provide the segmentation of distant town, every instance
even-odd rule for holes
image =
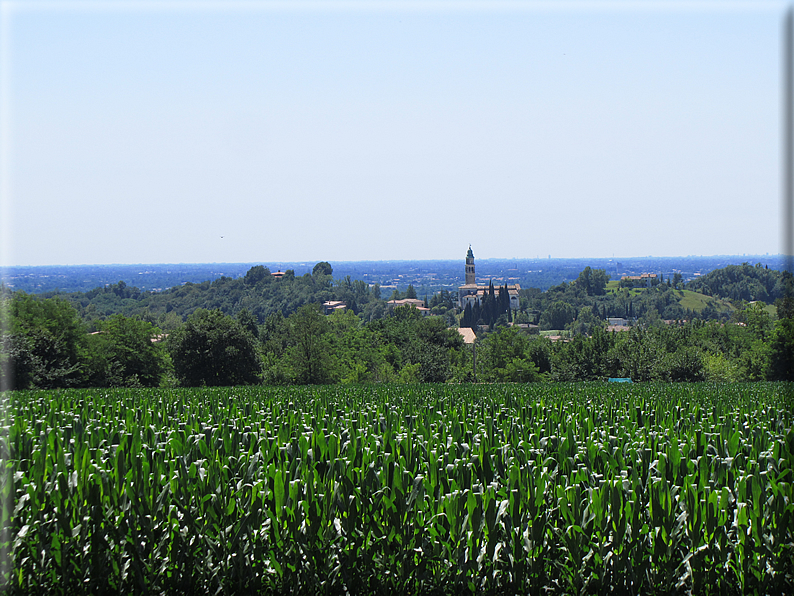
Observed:
[[[3,272],[3,282],[8,288],[33,293],[86,291],[122,280],[128,285],[147,291],[161,291],[187,283],[199,283],[225,277],[243,277],[252,266],[263,265],[273,272],[292,270],[296,276],[311,272],[316,262],[259,261],[245,263],[27,266],[8,267]],[[684,283],[728,265],[738,265],[744,262],[759,263],[772,269],[782,269],[782,256],[767,255],[723,255],[711,256],[592,258],[554,258],[516,259],[477,257],[477,283],[512,284],[545,290],[564,281],[574,281],[585,267],[604,270],[614,281],[621,277],[654,273],[665,278],[680,274]],[[462,282],[461,260],[411,260],[331,262],[335,278],[342,279],[348,276],[365,281],[371,286],[377,283],[385,291],[397,290],[403,291],[411,284],[419,296],[431,295],[442,290],[455,291]]]

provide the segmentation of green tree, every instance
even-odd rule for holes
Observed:
[[[790,318],[794,318],[794,275],[789,271],[784,271],[782,275],[780,283],[781,289],[781,297],[777,299],[775,303],[778,319]]]
[[[703,356],[703,374],[706,381],[715,382],[736,382],[740,380],[740,375],[737,364],[720,353],[705,353]]]
[[[406,365],[419,365],[412,370],[416,372],[418,382],[443,382],[452,377],[451,359],[450,352],[462,349],[463,341],[457,330],[447,328],[446,321],[439,317],[423,317],[419,311],[412,306],[404,306],[393,309],[393,316],[369,323],[368,327],[375,334],[375,338],[386,360],[398,376]]]
[[[312,271],[312,276],[325,275],[330,277],[333,273],[333,269],[330,263],[324,261],[322,262],[318,262],[314,267]]]
[[[158,341],[161,330],[138,318],[116,314],[101,323],[99,332],[90,336],[89,341],[91,355],[88,367],[90,376],[88,382],[89,386],[100,387],[110,386],[149,387],[158,386],[166,369],[166,358],[162,344]]]
[[[734,318],[737,322],[745,324],[757,339],[764,341],[770,338],[773,328],[771,316],[766,310],[763,303],[756,302],[749,305],[744,309],[734,313]]]
[[[592,337],[588,338],[578,334],[570,343],[560,343],[556,344],[552,359],[552,376],[555,381],[578,381],[601,380],[611,377],[615,368],[611,354],[616,342],[614,334],[608,333],[599,325],[592,328]]]
[[[654,327],[660,327],[664,325],[664,323],[661,319],[659,313],[655,307],[651,306],[643,315],[639,320],[639,324],[647,328]]]
[[[770,341],[768,377],[769,380],[794,381],[794,318],[785,318],[778,321]]]
[[[11,331],[4,337],[3,346],[4,369],[8,386],[21,389],[30,388],[50,389],[80,386],[85,382],[87,339],[86,330],[75,309],[71,304],[59,298],[40,299],[23,293],[13,295],[8,306],[8,323],[5,328]]]
[[[20,389],[27,389],[34,386],[34,382],[38,368],[36,358],[33,353],[33,347],[27,336],[21,334],[6,333],[2,334],[2,345],[0,345],[0,391]]]
[[[247,330],[254,338],[258,338],[259,334],[258,323],[256,318],[245,308],[244,308],[238,312],[236,318],[243,328]]]
[[[368,302],[361,311],[360,315],[363,321],[368,322],[383,318],[386,314],[387,309],[385,303],[380,300],[373,300]]]
[[[322,384],[332,382],[334,378],[334,361],[330,352],[329,338],[324,336],[329,330],[328,320],[321,314],[319,306],[310,304],[302,307],[288,318],[290,333],[290,347],[288,353],[294,380],[300,384]]]
[[[583,290],[587,296],[601,296],[605,294],[606,286],[610,276],[602,269],[597,269],[593,270],[588,265],[579,275],[577,279],[574,283],[577,287]]]
[[[288,384],[291,380],[291,370],[285,357],[290,344],[290,324],[279,310],[266,318],[260,329],[259,338],[263,362],[263,383],[270,385],[281,385]]]
[[[676,382],[698,382],[706,380],[706,373],[704,360],[701,353],[695,348],[690,346],[681,346],[675,352],[668,354],[667,359],[664,365],[668,380]]]
[[[589,306],[586,306],[581,308],[575,321],[572,326],[572,330],[575,335],[581,334],[586,336],[596,326],[601,326],[602,324],[601,320],[597,318],[593,312],[593,308]]]
[[[794,381],[794,277],[790,271],[784,271],[781,278],[782,296],[776,304],[778,317],[771,339],[769,349],[769,365],[767,371],[767,375],[770,380],[779,380]]]
[[[251,267],[244,277],[244,283],[247,285],[252,286],[270,278],[270,271],[262,265]]]
[[[412,284],[409,284],[409,285],[406,292],[406,298],[409,299],[417,299],[417,295],[415,290]]]
[[[531,340],[516,327],[507,327],[488,335],[481,344],[480,359],[482,366],[482,375],[486,380],[505,382],[535,382],[543,379],[538,367],[532,359]]]
[[[655,329],[646,330],[640,327],[632,327],[629,332],[622,334],[613,352],[616,359],[619,364],[618,374],[622,377],[629,377],[636,381],[662,380],[661,371],[666,352]]]
[[[225,386],[257,383],[261,367],[254,338],[238,321],[218,310],[199,309],[189,316],[184,325],[169,336],[167,344],[173,362],[175,375],[180,384],[184,386]]]
[[[334,353],[335,363],[335,369],[339,379],[343,383],[363,383],[381,381],[385,358],[378,348],[375,335],[366,326],[362,325],[361,320],[349,310],[335,312],[326,318],[331,330],[324,335],[330,339],[329,353]]]
[[[414,309],[418,316],[414,324],[415,340],[407,351],[408,358],[413,362],[420,364],[420,382],[446,382],[452,375],[450,352],[454,350],[459,350],[463,348],[463,340],[457,330],[448,328],[445,321],[438,317],[424,317]]]
[[[688,283],[686,288],[713,296],[737,300],[754,301],[758,300],[770,303],[783,296],[785,289],[782,272],[764,268],[759,263],[754,266],[747,263],[740,265],[729,265],[724,268],[714,270],[703,276]]]
[[[545,310],[541,316],[540,325],[542,329],[549,330],[562,330],[575,319],[576,311],[574,307],[566,302],[559,300],[553,303],[549,308]]]
[[[471,328],[474,326],[473,317],[473,313],[471,303],[467,301],[460,324],[460,328]]]

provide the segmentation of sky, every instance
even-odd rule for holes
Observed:
[[[782,253],[782,38],[785,3],[779,2],[319,2],[0,2],[0,236],[0,259],[4,265],[462,259],[470,244],[479,258],[666,256]]]

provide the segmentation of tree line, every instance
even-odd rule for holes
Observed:
[[[760,301],[735,310],[729,322],[694,320],[666,325],[648,319],[621,333],[609,332],[590,306],[580,308],[578,323],[583,326],[582,311],[590,317],[587,333],[574,334],[571,340],[552,342],[548,337],[530,334],[516,325],[495,325],[492,331],[478,335],[474,368],[474,351],[443,316],[425,317],[414,307],[399,307],[369,322],[351,309],[325,316],[317,304],[304,304],[287,316],[276,310],[261,321],[245,308],[232,316],[219,309],[198,308],[167,332],[136,315],[115,314],[95,324],[92,332],[72,302],[59,297],[41,298],[18,292],[3,298],[2,386],[17,389],[73,387],[168,386],[420,382],[524,382],[602,380],[614,377],[629,377],[637,381],[723,381],[792,380],[794,345],[794,311],[790,295],[777,300],[777,320]],[[446,308],[450,295],[438,297],[436,306]]]
[[[667,320],[730,320],[731,309],[740,308],[750,298],[771,304],[783,295],[783,278],[781,272],[747,264],[726,267],[685,285],[679,278],[657,279],[650,288],[607,288],[609,277],[604,270],[587,267],[572,282],[563,282],[544,291],[532,287],[520,290],[520,309],[510,311],[505,288],[498,286],[489,289],[483,302],[471,308],[469,312],[459,312],[453,295],[446,290],[430,296],[419,296],[413,287],[383,293],[379,285],[345,277],[334,280],[331,264],[319,261],[310,273],[297,276],[289,269],[278,279],[264,266],[255,266],[239,278],[224,277],[196,284],[189,283],[161,292],[143,291],[122,281],[85,292],[38,294],[43,298],[59,297],[71,303],[91,332],[98,331],[104,320],[116,314],[139,318],[168,333],[183,324],[188,316],[199,309],[219,309],[225,314],[233,316],[246,309],[261,325],[270,314],[280,313],[286,318],[306,304],[320,304],[329,300],[342,301],[366,323],[384,317],[388,311],[387,300],[409,297],[423,299],[433,315],[444,317],[449,326],[492,327],[511,323],[538,325],[541,330],[557,329],[586,334],[592,325],[612,317],[622,317],[641,324]],[[703,308],[703,301],[687,302],[687,290],[699,291],[702,299],[711,296]]]
[[[324,315],[318,305],[306,304],[287,317],[278,312],[269,315],[261,325],[247,309],[232,317],[219,310],[197,309],[178,327],[167,333],[139,317],[116,314],[101,322],[98,330],[90,333],[71,302],[58,298],[40,299],[20,292],[7,299],[2,344],[2,385],[10,389],[85,387],[220,386],[244,384],[300,384],[402,382],[443,382],[452,379],[454,367],[465,359],[463,341],[457,330],[448,328],[443,317],[425,317],[414,307],[398,307],[388,316],[365,324],[351,309]]]
[[[196,284],[188,283],[160,292],[142,291],[121,281],[85,292],[60,293],[50,292],[37,295],[43,298],[61,298],[71,303],[92,332],[99,330],[103,321],[116,314],[139,317],[166,332],[175,329],[184,323],[189,315],[200,309],[209,310],[220,309],[223,313],[234,316],[245,309],[261,324],[272,314],[279,313],[287,317],[306,304],[321,304],[327,301],[344,301],[348,309],[365,321],[381,318],[387,313],[387,299],[417,297],[413,286],[401,291],[395,289],[390,296],[382,295],[379,284],[370,285],[364,281],[351,279],[350,275],[334,280],[332,266],[326,262],[318,262],[310,273],[296,276],[293,270],[288,270],[275,277],[267,267],[260,265],[250,268],[245,275],[238,278],[222,277]],[[431,305],[434,314],[447,317],[448,322],[453,323],[454,305],[449,301]]]

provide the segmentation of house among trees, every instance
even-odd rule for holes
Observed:
[[[335,311],[339,310],[343,310],[347,308],[347,305],[345,301],[333,300],[335,301],[325,301],[322,305],[324,314],[328,315]]]
[[[644,273],[638,276],[622,276],[620,280],[621,287],[650,287],[657,282],[657,274],[653,273]]]
[[[387,306],[390,311],[397,307],[404,306],[412,306],[418,310],[424,317],[430,314],[430,309],[425,307],[425,304],[424,300],[416,298],[406,298],[404,299],[394,299],[387,301]]]
[[[470,245],[466,256],[465,275],[465,281],[464,285],[459,286],[458,292],[460,309],[464,309],[468,304],[472,307],[477,306],[482,306],[486,297],[489,293],[493,294],[494,289],[493,284],[485,285],[477,285],[475,278],[475,273],[474,256]],[[500,286],[497,291],[499,293],[505,291],[509,299],[509,308],[514,311],[519,309],[519,292],[521,288],[519,284]]]
[[[608,317],[607,320],[607,331],[629,331],[629,323],[627,319],[622,317]]]

